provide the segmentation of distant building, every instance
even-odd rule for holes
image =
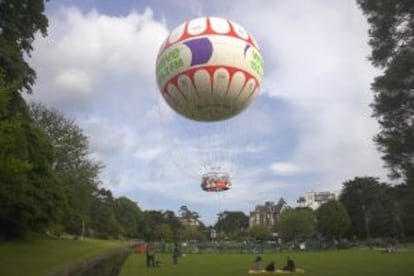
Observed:
[[[298,202],[300,207],[308,207],[314,210],[324,203],[330,200],[337,200],[338,198],[338,193],[332,192],[316,192],[310,191],[312,192],[306,192],[304,197],[299,198]]]
[[[279,221],[280,215],[283,211],[289,208],[286,202],[282,197],[276,205],[274,202],[269,201],[262,205],[256,205],[255,210],[250,212],[249,219],[249,226],[250,228],[256,225],[262,225],[270,227],[274,225]]]
[[[187,226],[197,227],[201,225],[201,224],[200,220],[196,217],[190,216],[186,216],[188,217],[181,217],[180,220],[182,224],[182,225]]]

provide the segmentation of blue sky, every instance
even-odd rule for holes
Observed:
[[[37,72],[37,81],[31,98],[58,109],[68,117],[75,120],[89,138],[92,158],[106,165],[101,174],[103,186],[110,189],[116,196],[126,196],[137,202],[142,209],[170,210],[177,211],[182,204],[199,213],[206,224],[215,224],[217,213],[226,210],[252,211],[256,204],[285,198],[290,205],[295,206],[297,199],[307,191],[339,191],[343,182],[358,176],[375,176],[387,181],[385,168],[371,138],[379,131],[369,105],[374,98],[369,85],[378,73],[369,63],[368,26],[365,19],[353,1],[200,1],[64,0],[47,2],[46,10],[50,24],[47,37],[37,37],[30,63]],[[155,78],[155,62],[159,47],[170,31],[183,22],[199,16],[214,16],[226,18],[238,23],[254,36],[260,47],[264,62],[265,72],[260,94],[246,111],[235,118],[219,124],[210,124],[207,128],[180,118],[167,107],[158,91]],[[233,185],[231,190],[220,194],[203,192],[200,188],[201,174],[215,164],[232,173]]]

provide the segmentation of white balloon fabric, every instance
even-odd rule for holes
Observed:
[[[197,121],[218,121],[228,119],[240,113],[248,106],[258,93],[263,74],[263,61],[257,44],[252,36],[239,25],[229,20],[213,17],[203,17],[191,20],[182,24],[171,32],[161,47],[157,58],[156,69],[157,83],[162,95],[171,108],[185,117]]]

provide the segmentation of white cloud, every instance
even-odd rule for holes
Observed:
[[[68,70],[60,72],[57,75],[55,81],[56,86],[60,87],[64,94],[77,93],[76,97],[86,97],[92,92],[91,87],[92,86],[91,81],[87,74],[83,71],[76,69],[68,69]]]
[[[141,102],[155,96],[148,91],[156,91],[154,72],[155,68],[155,59],[160,45],[168,32],[164,24],[154,20],[152,11],[148,8],[142,14],[132,11],[126,16],[117,17],[101,14],[95,10],[85,13],[74,7],[60,9],[59,13],[50,16],[49,34],[47,38],[37,37],[34,44],[35,49],[31,62],[38,71],[38,80],[35,90],[37,99],[74,113],[85,111],[89,112],[91,107],[103,110],[110,108],[127,116],[136,116],[138,110],[141,106]]]
[[[340,1],[272,1],[246,1],[204,5],[197,0],[192,7],[194,13],[216,14],[238,22],[254,35],[260,46],[266,64],[262,95],[240,116],[215,128],[196,128],[183,124],[160,97],[155,80],[155,62],[158,49],[168,32],[164,19],[157,22],[150,7],[139,13],[133,10],[124,15],[103,14],[98,9],[85,12],[75,7],[62,7],[57,13],[49,15],[49,34],[46,38],[36,37],[31,65],[36,69],[38,78],[33,98],[55,107],[75,118],[90,139],[92,156],[107,165],[102,174],[102,181],[117,195],[125,195],[147,204],[144,208],[156,208],[157,201],[152,199],[155,194],[169,202],[169,209],[176,209],[184,202],[203,206],[212,217],[218,205],[223,209],[248,211],[265,200],[277,200],[281,197],[294,201],[307,189],[337,189],[344,180],[362,175],[385,176],[379,156],[371,139],[379,129],[368,106],[372,99],[370,83],[376,73],[366,59],[370,49],[367,43],[367,24],[354,2]],[[200,174],[211,168],[213,160],[217,160],[233,174],[233,188],[221,196],[205,193],[199,188]],[[175,11],[167,14],[167,20],[177,22]]]
[[[271,172],[272,171],[273,172],[277,175],[291,175],[300,172],[300,169],[295,165],[290,163],[284,162],[277,162],[270,165]]]
[[[319,178],[313,186],[339,186],[346,178],[369,174],[386,178],[380,158],[372,139],[378,129],[377,123],[371,116],[369,105],[373,98],[369,85],[376,73],[367,60],[370,50],[367,41],[368,26],[365,18],[354,2],[326,1],[305,1],[299,5],[277,1],[266,6],[262,5],[251,6],[242,4],[233,10],[233,15],[243,21],[249,22],[249,29],[256,37],[264,54],[265,72],[263,91],[274,97],[282,98],[289,103],[294,121],[292,126],[297,132],[298,141],[293,154],[289,159],[300,167],[303,173],[319,174]],[[272,29],[264,28],[262,22],[272,22]],[[248,19],[239,16],[249,11]]]

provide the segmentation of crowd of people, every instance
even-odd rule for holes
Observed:
[[[146,265],[148,268],[153,267],[157,267],[162,264],[155,258],[156,249],[155,244],[149,243],[145,245]],[[296,269],[295,263],[289,255],[288,255],[286,264],[280,269],[284,271],[294,272]],[[180,252],[178,243],[175,243],[173,248],[171,258],[172,256],[172,263],[177,266],[178,263],[178,259],[180,255]],[[250,270],[259,271],[263,270],[262,265],[262,257],[258,255],[255,259]],[[277,270],[276,263],[272,259],[263,269],[268,272],[273,272]]]

